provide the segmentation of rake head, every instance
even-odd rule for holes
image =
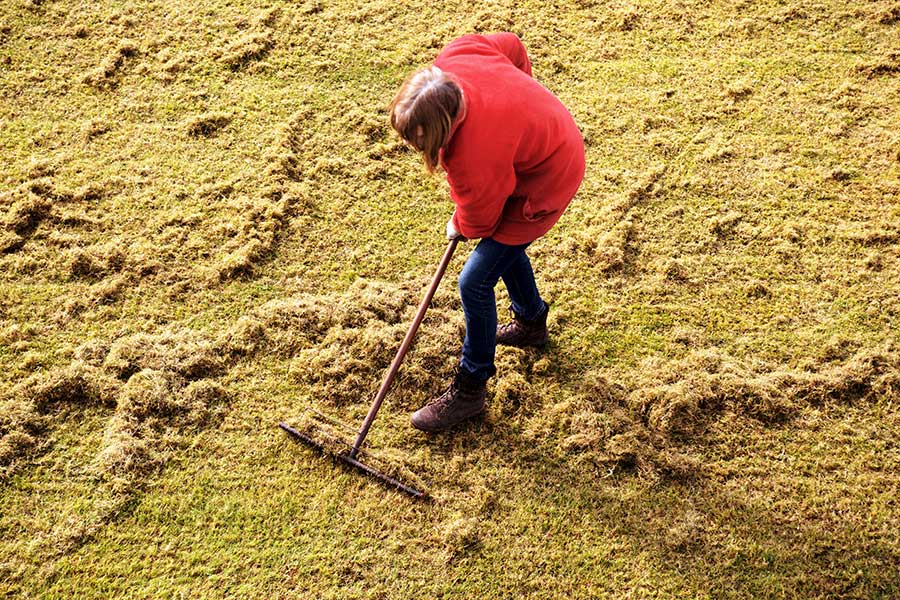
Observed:
[[[335,461],[352,468],[376,479],[388,486],[417,499],[423,499],[427,497],[424,492],[404,483],[393,475],[400,475],[396,473],[389,474],[384,471],[398,471],[398,468],[379,469],[362,462],[363,457],[367,462],[382,462],[374,453],[361,449],[353,450],[353,446],[347,439],[351,439],[358,433],[349,426],[314,409],[309,409],[299,420],[295,427],[283,422],[278,426],[296,439],[330,457]]]

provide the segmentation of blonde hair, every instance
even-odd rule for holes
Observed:
[[[432,66],[414,72],[405,81],[389,106],[391,125],[403,138],[422,154],[427,170],[433,173],[439,166],[439,151],[449,140],[453,122],[462,107],[462,91],[459,85],[438,67]]]

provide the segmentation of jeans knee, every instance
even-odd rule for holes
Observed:
[[[481,278],[474,276],[472,272],[468,272],[464,270],[460,275],[458,283],[460,297],[464,305],[473,305],[484,301],[487,296],[487,292],[485,283]]]

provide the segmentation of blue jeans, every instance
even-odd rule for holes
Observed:
[[[498,280],[502,278],[509,294],[514,312],[522,319],[531,320],[538,317],[546,306],[537,289],[530,261],[525,251],[529,244],[509,246],[487,238],[481,240],[470,255],[459,277],[459,287],[466,323],[466,333],[460,366],[476,379],[486,380],[495,374],[494,360],[496,347],[497,311],[494,289]]]

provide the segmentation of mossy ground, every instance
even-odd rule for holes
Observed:
[[[900,467],[900,348],[897,340],[900,288],[900,3],[655,1],[543,3],[231,2],[73,2],[12,0],[0,6],[0,470],[0,593],[12,597],[504,597],[888,598],[900,596]],[[295,445],[274,425],[314,407],[352,422],[361,419],[445,244],[440,235],[451,208],[443,181],[424,177],[420,163],[388,130],[385,107],[402,79],[459,34],[504,30],[519,33],[531,54],[536,77],[570,107],[586,138],[588,173],[582,189],[558,227],[531,248],[539,284],[553,304],[551,345],[545,353],[502,350],[487,418],[447,436],[424,436],[408,428],[408,416],[448,377],[463,325],[453,286],[466,249],[460,251],[370,437],[373,449],[426,482],[432,501],[415,503]]]

